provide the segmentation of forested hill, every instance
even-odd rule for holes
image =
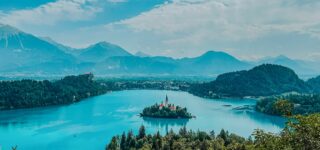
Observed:
[[[207,97],[214,97],[215,95],[224,96],[238,97],[249,96],[265,96],[295,91],[298,92],[302,92],[302,93],[311,91],[311,87],[298,77],[293,70],[289,69],[289,68],[278,65],[264,64],[247,71],[242,71],[227,73],[218,76],[216,80],[209,83],[199,84],[196,85],[191,88],[190,92],[196,95]]]
[[[65,104],[73,103],[81,100],[88,97],[98,95],[106,92],[106,89],[98,83],[93,80],[93,74],[83,74],[85,75],[73,76],[68,76],[60,80],[54,81],[50,81],[46,80],[42,81],[30,80],[8,81],[0,81],[0,110],[11,109],[27,108],[45,106]]]
[[[320,76],[310,79],[307,81],[308,85],[312,87],[312,92],[316,93],[320,93]]]

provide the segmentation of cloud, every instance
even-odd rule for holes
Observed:
[[[190,57],[199,55],[208,50],[220,50],[245,59],[254,59],[258,57],[271,56],[283,54],[296,58],[317,59],[320,48],[320,0],[314,0],[202,0],[169,0],[163,3],[143,2],[139,0],[135,3],[127,0],[59,0],[33,8],[0,12],[0,23],[9,24],[30,33],[41,36],[48,36],[61,43],[75,47],[83,47],[102,40],[120,45],[131,52],[140,51],[153,55],[163,55],[175,57],[181,57],[186,56]],[[132,8],[138,8],[142,7],[132,13]]]
[[[309,3],[301,3],[297,0],[270,0],[266,1],[260,0],[199,0],[195,1],[187,0],[173,0],[172,2],[161,5],[147,12],[145,12],[135,17],[118,22],[118,24],[124,25],[137,32],[151,32],[158,35],[167,36],[169,40],[164,41],[169,44],[180,44],[193,42],[195,44],[200,44],[204,41],[213,40],[220,40],[222,39],[235,41],[242,40],[249,40],[258,38],[274,32],[292,32],[311,35],[315,37],[320,37],[320,33],[319,29],[320,23],[320,1],[309,1]]]
[[[26,24],[29,25],[54,25],[62,21],[77,21],[88,20],[95,16],[96,13],[101,11],[100,8],[93,5],[89,5],[95,0],[59,0],[57,1],[48,3],[32,9],[27,9],[17,10],[11,11],[7,13],[0,13],[0,22],[11,25],[16,26],[22,26]]]

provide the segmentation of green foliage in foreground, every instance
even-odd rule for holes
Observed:
[[[175,133],[171,131],[164,136],[160,136],[159,132],[153,135],[145,133],[145,127],[141,125],[138,135],[133,135],[132,131],[129,131],[128,134],[123,133],[121,136],[114,136],[106,148],[109,150],[130,150],[138,149],[147,150],[151,149],[158,150],[191,150],[195,149],[202,150],[257,150],[313,150],[320,149],[320,114],[313,114],[306,116],[301,116],[301,115],[290,118],[284,129],[279,134],[267,133],[261,130],[256,130],[253,134],[254,138],[244,138],[234,134],[230,134],[223,129],[219,134],[215,135],[213,131],[209,133],[198,131],[196,132],[192,131],[188,131],[184,128],[180,129],[179,133]]]
[[[60,80],[53,82],[46,80],[42,81],[30,80],[8,81],[0,81],[0,110],[9,109],[27,108],[53,105],[66,104],[76,102],[88,97],[98,95],[106,92],[105,87],[101,86],[100,84],[93,81],[93,74],[83,74],[85,75],[73,76],[68,76]]]
[[[183,108],[179,106],[176,106],[176,110],[172,110],[169,108],[173,105],[169,104],[168,107],[164,107],[161,109],[159,109],[159,105],[157,104],[156,104],[149,107],[144,108],[142,113],[140,115],[144,117],[148,117],[163,118],[192,118],[192,116],[189,112],[188,114],[187,108]]]
[[[301,114],[307,114],[316,113],[320,112],[320,95],[309,95],[303,94],[305,95],[290,95],[286,96],[270,97],[265,98],[258,101],[256,105],[256,110],[257,110],[264,113],[275,115],[283,115],[287,116]]]

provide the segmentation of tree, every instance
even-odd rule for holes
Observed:
[[[179,130],[179,134],[183,136],[186,136],[187,134],[187,130],[185,125],[184,127]]]
[[[288,141],[292,147],[293,147],[297,149],[302,149],[311,150],[320,149],[320,114],[310,114],[312,115],[304,116],[300,115],[292,117],[287,124],[282,134],[284,141]]]
[[[152,149],[159,150],[160,148],[157,138],[154,136],[152,139]]]
[[[145,131],[145,127],[143,125],[139,128],[139,132],[138,139],[141,139],[145,137],[146,135]]]
[[[228,136],[225,130],[223,129],[222,129],[219,134],[218,136],[224,140],[225,141],[227,141],[227,136]]]
[[[124,131],[121,137],[120,145],[120,149],[122,150],[125,150],[126,148],[126,135]]]
[[[135,139],[134,138],[133,132],[134,131],[130,130],[127,135],[126,143],[127,147],[129,147],[130,149],[131,145],[129,144],[133,144],[130,142]]]
[[[275,112],[273,113],[280,115],[291,116],[293,111],[294,106],[290,101],[286,100],[278,100],[273,104],[274,110]]]
[[[117,137],[113,136],[115,137],[112,137],[112,139],[110,143],[107,147],[106,150],[118,150],[118,146]]]
[[[211,138],[213,138],[214,140],[215,136],[215,131],[213,129],[211,132],[210,130],[210,134]]]

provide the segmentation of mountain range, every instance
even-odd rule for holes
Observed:
[[[57,75],[76,74],[90,72],[99,75],[181,75],[204,76],[215,76],[222,73],[247,69],[259,64],[270,63],[283,65],[294,69],[300,75],[314,75],[320,73],[320,69],[317,66],[319,63],[291,59],[285,56],[280,56],[272,58],[267,58],[254,62],[248,62],[240,60],[224,52],[216,51],[209,51],[197,57],[176,59],[170,57],[158,56],[150,56],[141,52],[132,54],[119,46],[106,42],[100,42],[85,48],[77,49],[62,45],[47,37],[37,37],[31,34],[26,33],[8,25],[0,24],[0,50],[2,55],[0,55],[0,74],[13,75],[21,74],[26,75]]]

